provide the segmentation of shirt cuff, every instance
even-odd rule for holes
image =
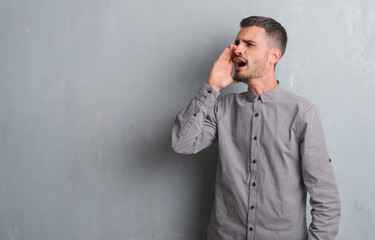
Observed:
[[[195,97],[197,100],[206,106],[209,107],[214,105],[220,93],[220,92],[214,89],[211,85],[206,82],[200,89],[197,93]]]

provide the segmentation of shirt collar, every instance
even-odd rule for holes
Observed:
[[[280,85],[279,81],[277,81],[278,83],[276,86],[264,93],[260,95],[257,95],[249,91],[247,93],[247,99],[252,102],[256,99],[261,100],[263,103],[269,101],[273,98],[277,96],[283,90],[281,86]]]

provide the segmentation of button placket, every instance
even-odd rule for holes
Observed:
[[[259,187],[257,182],[258,176],[257,177],[258,167],[258,159],[257,161],[258,156],[260,125],[261,127],[260,120],[260,112],[262,105],[262,101],[260,101],[260,97],[257,97],[253,104],[251,135],[252,136],[251,140],[250,161],[250,171],[249,188],[250,194],[249,192],[248,207],[248,240],[255,240],[256,213],[256,209],[257,201],[256,203],[258,189]]]

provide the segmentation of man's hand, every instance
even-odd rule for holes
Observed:
[[[232,75],[233,67],[233,63],[232,58],[234,49],[236,49],[237,45],[230,44],[221,54],[213,65],[208,82],[215,90],[220,91],[220,89],[225,87],[232,83],[237,82],[239,82],[233,79]]]

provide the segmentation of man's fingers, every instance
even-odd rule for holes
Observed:
[[[232,51],[233,45],[231,44],[226,48],[225,48],[218,58],[217,60],[220,61],[230,61],[232,56]]]
[[[230,50],[230,55],[229,62],[234,63],[232,61],[234,54],[234,52],[237,47],[236,45],[232,45],[231,52]]]
[[[235,45],[231,44],[229,50],[228,55],[226,59],[228,62],[232,63],[232,61],[234,54],[234,50],[238,47]]]
[[[229,50],[228,48],[225,48],[218,58],[218,61],[224,61],[225,60]]]
[[[232,57],[232,54],[233,46],[234,45],[230,44],[227,49],[229,50],[226,52],[225,59],[223,60],[227,61],[230,61]]]

